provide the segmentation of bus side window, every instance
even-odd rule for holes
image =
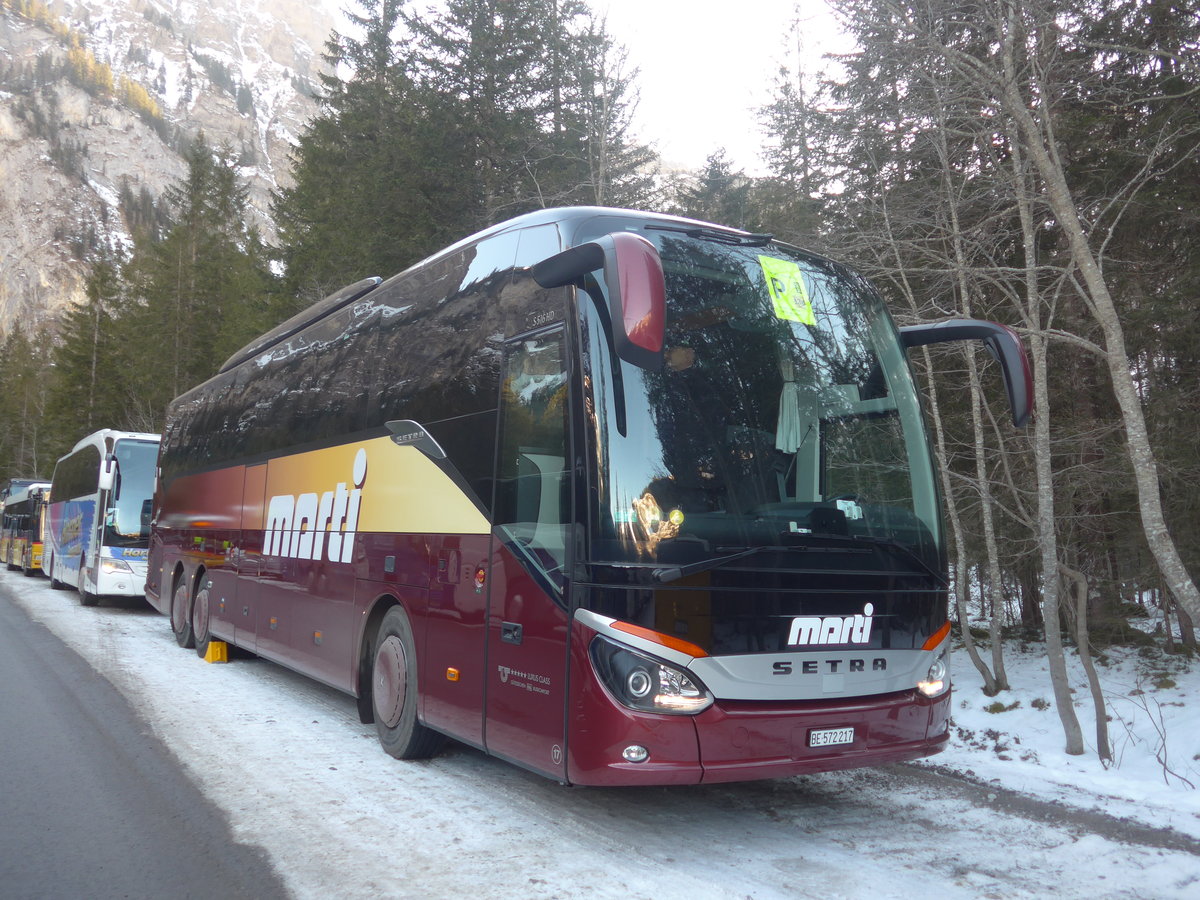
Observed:
[[[502,391],[502,431],[498,469],[497,524],[561,587],[562,570],[565,564],[567,524],[570,518],[570,497],[567,458],[567,375],[562,354],[561,330],[552,336],[519,341],[511,348],[506,361]]]

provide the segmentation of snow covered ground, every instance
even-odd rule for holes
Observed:
[[[1087,747],[1086,756],[1067,756],[1060,718],[1055,708],[1044,646],[1039,644],[1020,647],[1014,643],[1006,647],[1006,666],[1013,689],[991,699],[982,695],[982,680],[964,651],[955,654],[953,665],[956,689],[952,748],[922,763],[966,773],[1020,791],[1158,826],[1165,826],[1200,839],[1200,662],[1154,649],[1112,648],[1096,662],[1105,697],[1113,764],[1105,767],[1096,756],[1096,714],[1082,666],[1073,649],[1067,649],[1075,706]]]
[[[590,898],[905,898],[924,896],[955,898],[1192,898],[1200,896],[1200,794],[1183,780],[1200,786],[1200,722],[1195,707],[1200,674],[1176,661],[1122,653],[1101,669],[1114,720],[1110,726],[1118,765],[1105,769],[1095,756],[1066,757],[1052,697],[1039,647],[1007,655],[1013,690],[995,699],[1011,709],[993,713],[965,654],[956,655],[955,739],[950,750],[921,764],[713,787],[634,789],[569,789],[456,744],[428,763],[398,763],[379,750],[372,727],[359,724],[353,700],[257,658],[213,666],[175,645],[167,620],[139,602],[81,609],[73,592],[52,592],[45,581],[0,571],[0,602],[15,603],[70,645],[127,696],[207,795],[227,812],[238,840],[263,847],[297,898],[357,897]],[[1091,734],[1090,696],[1081,678],[1075,694],[1084,731]],[[1013,802],[1013,792],[1030,795],[1029,809]],[[1172,831],[1155,833],[1117,819]]]

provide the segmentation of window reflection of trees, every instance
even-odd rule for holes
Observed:
[[[654,485],[665,508],[746,513],[764,503],[779,502],[794,457],[774,449],[785,370],[812,399],[808,405],[838,414],[836,395],[823,390],[830,385],[855,385],[859,401],[887,395],[887,389],[871,342],[869,317],[854,284],[838,272],[820,270],[815,264],[803,266],[816,322],[812,327],[779,319],[769,303],[758,248],[714,245],[665,237],[661,241],[671,310],[667,330],[667,367],[646,377],[651,413],[671,476]]]

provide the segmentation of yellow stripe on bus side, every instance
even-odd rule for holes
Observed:
[[[398,446],[384,437],[272,460],[268,464],[265,494],[268,508],[271,498],[280,495],[322,494],[336,491],[340,483],[345,491],[362,490],[357,527],[358,532],[384,532],[450,534],[488,534],[490,527],[487,519],[471,501],[437,465],[416,448]],[[365,473],[355,467],[360,449],[366,454]],[[355,483],[360,473],[363,481]]]

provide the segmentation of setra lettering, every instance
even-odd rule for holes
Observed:
[[[801,660],[799,673],[804,675],[837,674],[846,672],[859,673],[866,671],[867,660],[860,658],[847,658],[843,659]],[[772,674],[777,676],[794,674],[796,670],[794,660],[780,660],[772,663]],[[877,657],[870,660],[872,671],[887,671],[887,658]]]

